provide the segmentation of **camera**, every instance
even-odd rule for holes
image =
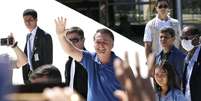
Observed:
[[[0,41],[0,45],[3,46],[8,45],[6,46],[11,45],[12,45],[14,40],[13,37],[9,37],[7,38],[1,38]]]

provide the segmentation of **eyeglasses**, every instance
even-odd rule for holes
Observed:
[[[69,39],[72,43],[78,43],[80,40],[80,38],[73,38]]]
[[[164,9],[168,8],[168,5],[159,5],[158,7],[159,9],[166,8]]]
[[[184,40],[189,40],[194,38],[194,35],[190,35],[192,36],[181,36],[180,39],[182,40],[186,39]]]

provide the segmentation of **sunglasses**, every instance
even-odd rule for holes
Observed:
[[[78,43],[80,40],[80,38],[73,38],[69,39],[72,43]]]
[[[168,5],[159,5],[158,7],[159,9],[166,8],[164,9],[168,8]]]
[[[181,36],[180,39],[183,40],[190,40],[194,38],[194,35],[190,35],[192,36]]]

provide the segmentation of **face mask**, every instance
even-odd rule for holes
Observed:
[[[192,45],[192,40],[186,40],[184,38],[181,42],[182,47],[187,51],[193,50],[192,49],[196,46]]]

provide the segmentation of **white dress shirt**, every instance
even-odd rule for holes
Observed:
[[[36,33],[38,27],[37,27],[32,30],[33,31],[28,34],[32,34],[28,37],[27,44],[27,51],[28,55],[27,53],[28,61],[28,62],[30,66],[30,70],[33,70],[32,65],[32,61],[31,61],[33,49],[34,41]],[[30,48],[32,49],[29,49]],[[30,57],[30,55],[31,55],[31,56]]]
[[[74,82],[75,68],[75,60],[73,59],[71,64],[70,75],[70,83],[69,85],[72,89],[73,87]]]
[[[198,58],[200,49],[200,47],[198,47],[194,53],[191,59],[189,60],[188,61],[186,57],[186,59],[188,64],[187,69],[186,78],[187,82],[185,92],[185,97],[189,100],[187,101],[191,101],[190,85],[190,80],[193,69],[193,67]]]

